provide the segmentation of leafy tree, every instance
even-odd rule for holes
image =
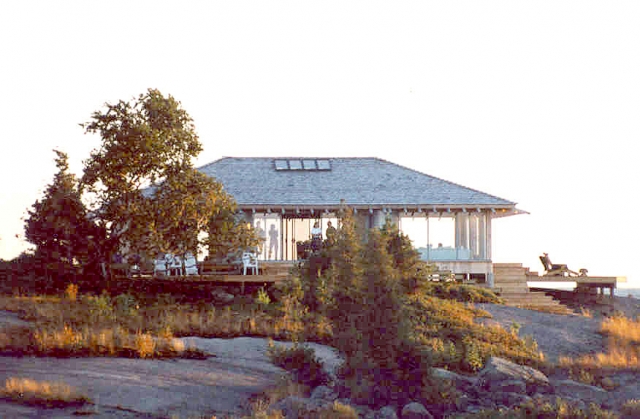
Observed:
[[[86,162],[82,184],[92,196],[98,223],[105,228],[109,255],[126,244],[137,250],[148,245],[149,230],[154,224],[148,217],[154,212],[150,202],[144,194],[143,189],[177,174],[191,166],[191,161],[202,148],[195,131],[193,121],[172,96],[166,98],[157,90],[152,89],[130,102],[120,101],[115,104],[106,104],[106,110],[94,112],[91,121],[83,125],[87,133],[97,133],[103,138],[100,148],[93,151]]]
[[[54,177],[53,182],[48,186],[42,199],[36,201],[28,212],[28,217],[25,221],[25,236],[27,241],[35,245],[35,257],[44,265],[46,278],[63,277],[72,271],[75,264],[87,263],[91,255],[91,247],[90,238],[96,233],[93,225],[88,219],[86,210],[77,187],[77,181],[74,175],[68,172],[68,156],[63,152],[54,149],[56,156],[56,164],[58,171]]]
[[[209,231],[209,221],[218,214],[235,210],[235,203],[218,182],[196,171],[191,162],[202,149],[192,119],[172,96],[165,97],[157,90],[151,89],[130,102],[120,101],[115,104],[106,104],[106,110],[95,112],[91,121],[83,125],[87,133],[98,133],[102,139],[101,147],[93,152],[86,162],[82,183],[92,198],[97,221],[106,231],[106,244],[109,255],[125,247],[132,253],[154,256],[159,252],[179,254],[197,251],[198,235]]]

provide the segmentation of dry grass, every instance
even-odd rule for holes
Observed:
[[[0,397],[24,404],[48,407],[62,407],[72,405],[80,405],[91,401],[86,395],[80,393],[75,389],[63,383],[59,382],[38,381],[25,378],[12,377],[7,379],[4,386],[0,390]]]
[[[560,358],[560,365],[570,367],[580,367],[588,369],[605,368],[617,369],[640,368],[640,319],[633,320],[625,317],[611,317],[603,320],[601,325],[600,332],[608,337],[607,352],[582,357],[576,360],[565,358]]]
[[[322,318],[309,322],[305,321],[308,313],[299,312],[299,307],[271,304],[266,308],[251,301],[221,308],[208,304],[177,303],[171,296],[161,295],[151,298],[145,296],[141,299],[129,294],[122,294],[112,298],[105,294],[98,296],[76,294],[75,286],[68,286],[63,297],[23,296],[0,296],[0,309],[19,313],[21,318],[34,323],[32,330],[25,328],[0,329],[0,353],[64,356],[123,356],[144,358],[174,356],[202,357],[173,338],[184,336],[221,337],[255,336],[285,339],[303,335],[320,336],[314,340],[328,339],[331,334],[331,327]]]
[[[278,410],[274,411],[270,411],[270,407],[278,401],[290,396],[308,397],[310,391],[310,387],[294,381],[288,376],[282,376],[274,386],[270,387],[260,394],[253,398],[250,404],[250,415],[242,418],[245,419],[283,419],[282,412]]]

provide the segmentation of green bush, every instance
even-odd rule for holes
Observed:
[[[496,295],[491,290],[470,285],[466,285],[453,282],[428,282],[422,284],[420,288],[420,292],[443,299],[452,300],[460,302],[479,303],[489,303],[500,304],[504,301]]]
[[[410,321],[411,340],[426,351],[434,366],[443,367],[462,372],[473,372],[480,368],[489,356],[500,356],[521,364],[537,367],[541,361],[536,342],[529,338],[521,338],[500,327],[494,326],[486,326],[475,323],[474,318],[487,314],[483,311],[452,300],[445,300],[427,295],[414,294],[407,297],[406,304]]]
[[[272,362],[276,365],[292,373],[297,381],[313,387],[324,384],[328,381],[328,375],[324,372],[322,362],[316,358],[314,350],[308,347],[296,345],[290,348],[278,347],[270,340],[268,350],[268,354]]]

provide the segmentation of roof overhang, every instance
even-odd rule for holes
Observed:
[[[427,204],[423,205],[409,204],[346,204],[346,206],[360,212],[381,210],[385,212],[395,211],[413,215],[420,214],[473,213],[490,213],[493,218],[500,218],[514,215],[525,214],[529,214],[527,211],[521,210],[512,205],[506,205],[502,206],[496,205],[491,206],[483,205],[468,206],[439,204]],[[341,208],[342,204],[297,205],[293,204],[281,205],[266,204],[255,203],[253,204],[238,204],[238,211],[254,213],[307,214],[311,216],[318,216],[324,213],[331,213],[335,212]]]

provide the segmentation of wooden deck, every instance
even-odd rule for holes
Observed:
[[[596,285],[614,285],[620,282],[626,282],[626,277],[616,277],[576,276],[572,277],[566,276],[541,276],[529,274],[527,277],[527,282],[574,282],[578,284],[583,284],[587,285],[591,284]]]

